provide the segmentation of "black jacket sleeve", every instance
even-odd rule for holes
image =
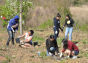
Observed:
[[[55,39],[54,45],[55,43],[56,52],[59,53],[57,42]]]
[[[47,38],[46,43],[46,48],[48,52],[50,52],[49,41]]]
[[[57,22],[55,17],[54,20],[54,27],[57,28]]]
[[[71,23],[72,27],[74,23],[74,20],[72,19],[70,19]]]

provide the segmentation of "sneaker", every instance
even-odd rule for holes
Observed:
[[[76,59],[77,57],[78,56],[73,56],[72,59]]]

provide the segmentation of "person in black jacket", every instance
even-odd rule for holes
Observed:
[[[66,26],[65,37],[66,39],[68,36],[68,32],[69,34],[69,40],[72,40],[72,35],[74,22],[72,18],[71,18],[69,14],[66,15],[65,23],[63,27]]]
[[[54,39],[54,35],[50,35],[50,36],[46,41],[47,54],[47,56],[51,56],[56,54],[55,53],[56,51],[58,55],[59,54],[58,47],[56,39]]]
[[[60,25],[60,21],[61,15],[58,13],[56,17],[54,19],[54,35],[56,40],[59,34],[59,28],[62,32],[63,30]]]

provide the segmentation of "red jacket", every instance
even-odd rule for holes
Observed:
[[[72,51],[75,50],[75,51],[79,51],[78,47],[72,42],[68,40],[68,49]],[[64,52],[66,50],[64,49],[61,51]]]

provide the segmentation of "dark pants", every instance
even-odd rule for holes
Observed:
[[[9,37],[6,44],[8,46],[10,41],[12,41],[13,46],[14,44],[14,42],[15,32],[7,30],[8,32]]]
[[[56,40],[59,34],[59,30],[55,28],[54,29],[54,35]]]
[[[30,44],[30,45],[34,44],[31,42],[24,42]]]

